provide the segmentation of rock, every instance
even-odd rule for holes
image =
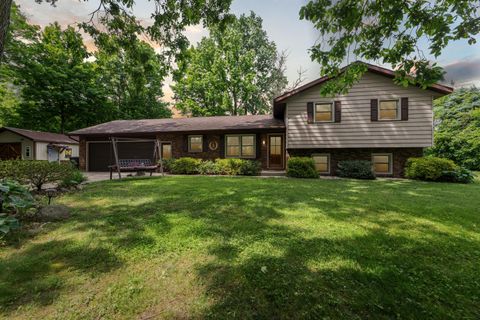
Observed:
[[[70,216],[70,209],[67,207],[63,205],[47,205],[49,206],[42,207],[39,212],[38,216],[41,221],[60,221],[68,219]]]

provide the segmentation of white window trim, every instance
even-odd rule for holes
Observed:
[[[224,136],[224,152],[225,158],[236,158],[255,159],[256,157],[257,150],[256,141],[256,134],[229,134]],[[239,145],[240,149],[240,155],[238,156],[228,156],[227,153],[227,146],[228,148],[227,141],[228,137],[239,137],[240,143]],[[242,141],[242,137],[244,136],[253,136],[253,140],[254,154],[251,156],[243,156],[242,151],[243,144]]]
[[[375,174],[382,175],[389,175],[393,174],[393,153],[373,153],[371,157],[372,164],[373,168]],[[389,158],[389,168],[388,172],[378,172],[380,173],[375,172],[375,167],[374,156],[388,156]]]
[[[25,158],[31,158],[31,150],[32,152],[31,146],[25,146],[25,154],[24,152]]]
[[[401,120],[401,106],[400,99],[398,98],[392,98],[388,99],[378,99],[377,111],[378,117],[377,121],[397,121]],[[381,119],[380,114],[380,103],[384,101],[396,101],[397,107],[397,118],[395,119]]]
[[[314,123],[331,123],[335,122],[335,113],[334,106],[333,102],[315,102],[314,104],[313,117]],[[316,108],[317,104],[320,105],[324,105],[329,104],[331,109],[332,119],[327,121],[317,121],[316,118]]]
[[[191,153],[198,153],[203,152],[203,135],[188,135],[187,140],[188,148],[188,152]],[[195,137],[200,137],[201,139],[201,150],[199,151],[195,151],[191,150],[191,144],[190,139],[193,138],[197,138]]]
[[[331,172],[331,155],[328,153],[316,153],[311,155],[312,159],[316,156],[326,156],[328,160],[328,171],[325,172],[317,171],[319,174],[330,174]]]

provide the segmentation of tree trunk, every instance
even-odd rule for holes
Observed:
[[[0,3],[0,62],[3,55],[4,47],[6,39],[8,29],[10,22],[10,13],[12,2],[12,0],[1,0]]]

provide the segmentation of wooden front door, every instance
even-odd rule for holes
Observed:
[[[272,169],[282,169],[284,165],[283,163],[284,155],[283,135],[268,135],[268,167]]]
[[[0,143],[0,160],[6,160],[21,159],[21,143]]]

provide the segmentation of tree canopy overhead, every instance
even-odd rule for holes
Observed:
[[[203,38],[198,45],[187,50],[185,59],[179,61],[179,65],[174,75],[175,84],[172,88],[175,94],[176,107],[183,112],[194,116],[209,115],[223,115],[264,114],[270,111],[273,97],[281,92],[287,84],[283,66],[285,59],[277,50],[275,43],[269,40],[267,35],[262,26],[262,19],[251,11],[250,15],[242,15],[223,27],[211,27],[209,37]]]
[[[425,0],[409,1],[387,0],[378,1],[364,0],[310,0],[300,11],[300,18],[311,21],[320,33],[321,40],[311,48],[311,58],[320,63],[322,75],[337,76],[340,72],[340,66],[352,56],[356,59],[372,60],[391,65],[396,71],[396,82],[403,85],[415,84],[424,88],[442,79],[444,70],[437,64],[430,62],[427,54],[438,57],[446,46],[456,40],[466,39],[470,45],[476,42],[475,37],[480,31],[479,4],[478,0]],[[334,94],[348,90],[366,70],[365,66],[356,64],[346,70],[338,78],[322,88],[323,94]],[[428,52],[424,52],[420,46],[420,41],[426,41],[429,45]]]

